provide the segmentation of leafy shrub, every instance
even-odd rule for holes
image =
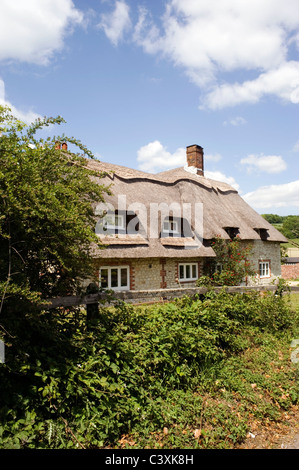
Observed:
[[[96,448],[115,444],[124,433],[134,433],[148,438],[149,433],[175,421],[181,426],[186,426],[185,420],[190,419],[190,407],[199,390],[209,389],[215,391],[216,377],[224,379],[219,371],[249,348],[261,330],[273,337],[290,328],[294,321],[284,297],[270,294],[263,297],[258,293],[228,294],[224,290],[217,294],[210,290],[203,299],[185,297],[166,304],[138,307],[122,303],[101,310],[99,322],[91,328],[86,327],[86,313],[79,309],[70,311],[60,310],[2,318],[5,326],[6,362],[0,366],[0,402],[0,444],[2,448]],[[230,434],[235,428],[235,440],[244,437],[245,421],[232,419]],[[235,379],[230,382],[236,390],[241,390],[243,381]],[[199,406],[194,425],[198,425],[199,417],[203,403],[200,398]]]

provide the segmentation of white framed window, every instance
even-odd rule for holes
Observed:
[[[163,223],[163,232],[166,233],[173,234],[177,234],[179,233],[178,226],[178,221],[174,220],[166,219]]]
[[[130,283],[130,279],[129,266],[105,266],[100,268],[99,276],[100,278],[100,286],[105,289],[120,290],[129,290]]]
[[[268,261],[260,261],[259,264],[259,274],[260,278],[263,278],[270,277],[270,262]]]
[[[190,281],[197,280],[198,278],[198,264],[196,263],[180,263],[178,267],[179,275],[179,280],[182,281]]]
[[[125,229],[125,220],[124,215],[121,214],[109,213],[104,216],[103,221],[103,228],[106,229],[110,229],[114,230],[117,229],[121,229],[121,230]]]

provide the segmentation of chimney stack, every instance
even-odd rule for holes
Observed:
[[[203,149],[201,146],[197,145],[191,145],[186,148],[187,163],[188,167],[192,167],[196,168],[197,171],[196,171],[198,175],[203,176],[204,176],[204,159],[203,155],[204,155]]]
[[[58,141],[56,141],[55,144],[55,149],[59,150],[63,149],[61,150],[67,151],[68,147],[66,142],[62,142],[62,143]]]

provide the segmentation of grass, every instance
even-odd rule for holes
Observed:
[[[287,248],[296,248],[296,247],[293,243],[289,242],[282,245],[284,246],[282,247]],[[298,245],[299,245],[299,238],[295,238],[297,239],[292,239],[292,241]]]
[[[299,292],[297,293],[291,293],[290,296],[290,308],[295,311],[297,310],[298,312],[299,308]]]

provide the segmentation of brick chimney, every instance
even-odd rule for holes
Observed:
[[[191,145],[186,148],[186,152],[187,162],[188,167],[193,167],[197,169],[197,171],[196,171],[198,175],[204,176],[204,154],[203,149],[201,146],[197,145]]]
[[[63,150],[67,151],[68,147],[66,142],[62,142],[62,143],[58,141],[56,141],[55,144],[55,149],[60,150],[62,149]]]

